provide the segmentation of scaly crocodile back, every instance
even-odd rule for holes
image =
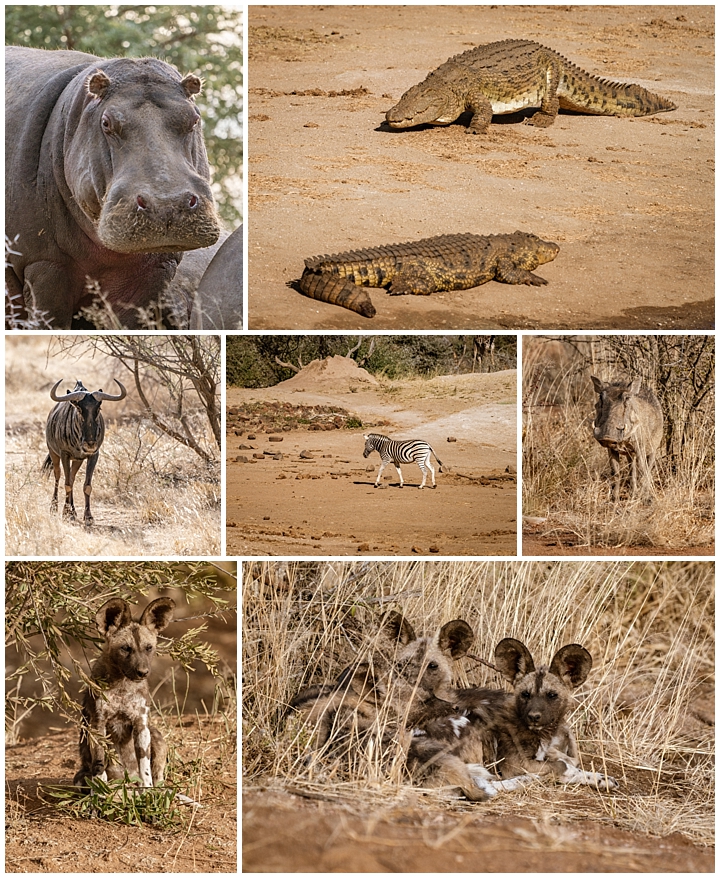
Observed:
[[[341,306],[367,317],[373,317],[376,312],[364,287],[387,287],[391,295],[428,295],[434,292],[467,289],[495,279],[506,283],[545,284],[543,279],[531,274],[533,269],[554,259],[560,249],[555,243],[545,241],[532,234],[518,231],[514,233],[484,236],[470,233],[442,235],[415,241],[307,258],[301,280],[291,285],[310,298]]]
[[[477,132],[484,130],[489,123],[491,114],[511,113],[529,107],[541,107],[542,112],[532,123],[544,127],[552,123],[558,107],[598,115],[641,116],[677,109],[672,102],[638,85],[614,82],[588,73],[553,50],[529,40],[506,40],[480,46],[454,56],[429,74],[424,81],[408,90],[385,116],[392,127],[410,127],[417,124],[449,124],[468,108],[483,117],[476,125]]]

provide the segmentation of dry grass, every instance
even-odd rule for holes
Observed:
[[[609,453],[596,442],[592,433],[595,398],[589,376],[594,372],[607,380],[622,371],[599,341],[580,342],[580,355],[567,344],[564,351],[558,351],[559,342],[539,339],[523,357],[523,396],[524,418],[523,459],[523,513],[538,520],[537,533],[543,537],[556,537],[575,546],[615,548],[627,546],[682,550],[709,547],[714,544],[714,393],[710,393],[698,410],[688,417],[691,428],[681,452],[673,459],[662,449],[653,472],[654,488],[652,502],[624,497],[617,504],[611,503]],[[654,390],[654,384],[638,366],[638,372]],[[582,345],[594,345],[592,358]],[[623,475],[627,477],[628,463],[623,461]],[[665,432],[670,428],[666,411]]]
[[[482,806],[444,799],[436,790],[421,798],[427,807],[480,808],[488,815],[516,815],[520,798],[524,815],[542,820],[548,814],[562,821],[586,819],[610,822],[622,828],[660,836],[679,830],[698,842],[711,843],[714,829],[713,730],[714,645],[713,564],[698,562],[366,562],[245,562],[243,581],[243,727],[245,784],[300,789],[307,795],[353,802],[356,808],[377,811],[399,807],[414,794],[399,766],[380,766],[374,758],[359,758],[349,767],[341,762],[306,763],[311,731],[286,712],[290,698],[306,685],[334,680],[362,648],[364,632],[374,632],[381,610],[399,608],[421,635],[454,618],[465,618],[476,632],[475,654],[490,660],[495,643],[509,635],[525,641],[538,661],[548,661],[556,649],[568,642],[581,642],[594,656],[594,669],[579,695],[572,719],[584,765],[616,776],[621,788],[608,794],[577,788],[535,784],[519,792],[502,794]],[[467,658],[457,663],[457,684],[501,686],[498,675]]]
[[[7,337],[6,342],[6,421],[5,468],[6,555],[11,557],[44,556],[214,556],[220,554],[220,466],[207,466],[195,453],[159,432],[143,415],[127,372],[110,358],[101,355],[77,357],[50,354],[51,336]],[[106,434],[93,480],[92,507],[95,523],[90,529],[82,525],[84,465],[78,475],[74,491],[79,524],[64,520],[60,512],[49,512],[54,482],[40,471],[47,452],[44,431],[46,418],[52,406],[48,390],[60,376],[70,384],[77,376],[91,389],[115,387],[111,379],[117,376],[128,388],[128,398],[120,403],[104,403]],[[213,442],[200,411],[189,414],[199,433]]]

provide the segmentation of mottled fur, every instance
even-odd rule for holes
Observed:
[[[93,665],[90,679],[102,689],[98,694],[90,688],[85,693],[79,746],[82,765],[74,778],[74,784],[83,787],[89,777],[122,777],[125,772],[139,775],[142,787],[151,787],[163,781],[167,747],[161,734],[149,721],[150,697],[148,678],[157,642],[157,634],[171,622],[175,605],[172,599],[163,596],[147,604],[138,623],[133,621],[130,607],[124,599],[116,598],[107,601],[96,614],[98,627],[105,640],[102,653]],[[111,767],[102,740],[103,735],[110,739],[120,764]]]

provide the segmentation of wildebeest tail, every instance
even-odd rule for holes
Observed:
[[[47,476],[53,468],[51,457],[48,453],[42,465],[41,471]]]

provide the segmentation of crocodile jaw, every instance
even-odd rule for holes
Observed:
[[[459,117],[464,110],[464,105],[459,102],[455,104],[450,93],[440,94],[434,89],[426,88],[422,82],[408,90],[401,98],[399,102],[386,113],[386,121],[391,128],[402,129],[424,124],[441,125],[449,125]]]

